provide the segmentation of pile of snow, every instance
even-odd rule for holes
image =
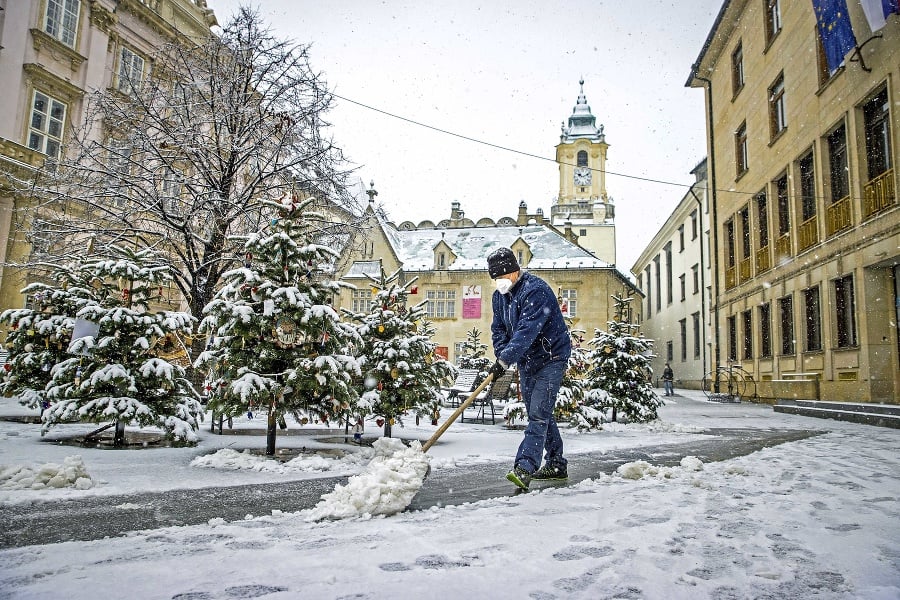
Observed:
[[[190,466],[209,468],[218,468],[238,471],[243,470],[260,472],[286,474],[301,472],[330,472],[344,468],[357,470],[361,462],[371,457],[372,452],[368,449],[361,449],[359,453],[351,453],[342,458],[328,458],[317,455],[299,456],[284,463],[267,457],[252,454],[249,450],[241,452],[228,448],[223,448],[212,454],[197,457],[191,461]]]
[[[364,472],[351,477],[345,485],[338,485],[334,491],[323,495],[322,500],[305,515],[306,521],[316,521],[328,518],[334,519],[380,515],[390,515],[404,510],[421,487],[429,467],[428,457],[424,453],[419,442],[415,441],[407,448],[400,439],[389,438],[378,438],[373,445],[376,454]]]
[[[669,467],[661,467],[655,466],[645,461],[636,461],[627,463],[619,466],[616,471],[619,476],[625,479],[638,480],[645,478],[670,479],[674,478],[685,472],[695,472],[703,470],[703,462],[698,458],[694,456],[686,456],[680,461],[681,469]]]
[[[92,488],[94,484],[92,479],[85,469],[84,463],[80,455],[64,457],[63,466],[56,463],[48,463],[34,468],[22,465],[8,466],[0,464],[0,489],[11,490],[22,490],[26,489],[39,490],[54,488],[74,487],[79,490],[84,490]]]

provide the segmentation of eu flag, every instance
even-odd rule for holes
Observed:
[[[842,65],[845,54],[858,45],[852,29],[846,4],[846,0],[812,0],[820,35],[824,46],[829,73],[832,74]]]

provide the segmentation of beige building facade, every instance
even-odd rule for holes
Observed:
[[[490,327],[492,318],[491,299],[495,287],[487,272],[486,256],[499,247],[509,247],[516,255],[521,267],[545,280],[557,294],[560,305],[572,328],[584,330],[587,338],[593,337],[595,327],[605,329],[614,315],[613,295],[635,296],[632,319],[640,319],[641,303],[636,287],[613,266],[599,259],[547,223],[538,223],[542,215],[528,214],[523,205],[517,218],[506,217],[499,220],[481,219],[477,223],[465,218],[441,220],[438,225],[428,221],[415,225],[407,221],[398,226],[384,219],[372,205],[366,211],[372,226],[361,243],[351,244],[355,249],[346,268],[339,275],[343,282],[352,284],[355,289],[343,289],[337,302],[340,307],[357,313],[368,312],[373,293],[371,276],[377,280],[382,269],[389,275],[399,270],[401,283],[411,282],[410,304],[427,301],[427,317],[435,325],[438,353],[456,363],[469,332],[476,328],[491,357]],[[461,211],[458,203],[453,203],[452,213],[458,217]]]
[[[900,219],[895,175],[900,121],[900,18],[894,14],[875,33],[859,3],[848,2],[849,20],[862,51],[848,51],[840,68],[829,70],[812,3],[798,0],[726,0],[692,69],[687,85],[705,90],[710,180],[713,271],[713,362],[736,362],[754,375],[761,400],[790,397],[860,402],[897,402],[900,397],[900,342],[897,329],[900,289]]]
[[[673,369],[677,386],[698,389],[704,376],[710,369],[711,343],[709,309],[710,276],[707,161],[703,160],[692,170],[695,180],[668,218],[635,262],[631,270],[643,295],[641,331],[646,337],[654,340],[654,357],[651,362],[655,383],[661,375],[667,361]]]
[[[85,95],[95,90],[124,88],[127,79],[138,81],[153,76],[153,53],[164,43],[177,39],[200,40],[208,36],[217,19],[204,0],[0,0],[0,88],[3,92],[0,96],[0,309],[22,306],[25,300],[19,291],[27,282],[27,274],[13,266],[27,261],[32,250],[30,228],[24,208],[30,199],[12,194],[12,187],[2,172],[25,178],[43,165],[46,160],[61,157],[74,126],[82,123]]]

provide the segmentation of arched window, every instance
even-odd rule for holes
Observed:
[[[577,166],[584,167],[588,166],[588,152],[582,150],[577,153]]]

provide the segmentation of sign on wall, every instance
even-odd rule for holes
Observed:
[[[470,285],[463,287],[463,295],[462,318],[481,319],[481,285]]]

